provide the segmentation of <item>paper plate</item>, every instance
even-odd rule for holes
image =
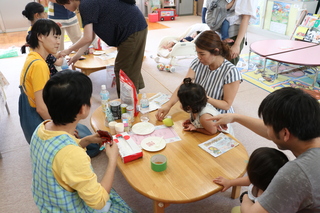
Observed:
[[[93,54],[96,55],[101,55],[105,53],[104,51],[94,51]]]
[[[147,151],[154,152],[159,151],[165,148],[166,146],[166,142],[163,138],[159,137],[147,137],[141,141],[141,148]]]
[[[142,135],[146,135],[151,133],[155,130],[155,126],[152,124],[148,122],[139,122],[141,123],[137,123],[132,126],[132,132],[135,134]]]

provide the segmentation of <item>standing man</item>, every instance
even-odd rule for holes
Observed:
[[[317,100],[300,89],[288,88],[282,88],[268,95],[262,102],[259,108],[258,113],[263,120],[237,114],[222,114],[214,117],[210,120],[217,120],[216,125],[237,122],[253,131],[261,136],[271,140],[282,150],[289,150],[296,156],[295,160],[289,162],[283,166],[275,176],[268,187],[254,204],[245,194],[241,207],[241,213],[253,212],[255,213],[278,212],[284,213],[303,212],[320,212],[320,184],[319,184],[320,170],[320,106]]]
[[[80,40],[70,47],[61,52],[62,56],[68,55],[75,50],[79,51],[70,59],[69,64],[75,63],[86,50],[94,39],[96,33],[107,45],[117,47],[118,53],[116,58],[114,72],[115,70],[118,96],[120,96],[120,91],[119,72],[121,68],[133,82],[137,90],[137,92],[145,86],[141,73],[142,61],[143,60],[147,34],[147,24],[144,16],[136,5],[123,0],[56,0],[58,4],[62,5],[67,9],[71,11],[79,9],[82,20],[84,31],[82,38]]]

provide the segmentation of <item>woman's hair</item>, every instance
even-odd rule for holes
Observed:
[[[23,15],[30,21],[34,21],[34,15],[38,13],[39,13],[39,14],[44,12],[44,6],[39,3],[35,2],[31,2],[29,3],[25,6],[25,10],[22,11],[22,15]]]
[[[255,186],[260,189],[264,191],[265,191],[268,186],[272,180],[273,178],[281,167],[288,162],[288,159],[286,155],[282,152],[276,149],[267,147],[262,147],[257,149],[251,154],[247,167],[247,171],[250,182]]]
[[[180,87],[178,91],[178,97],[184,111],[189,112],[196,113],[200,112],[206,105],[207,103],[207,96],[205,90],[201,85],[194,83],[192,83],[191,78],[184,78],[183,83]]]
[[[55,125],[65,125],[74,122],[78,113],[83,105],[91,106],[90,100],[92,93],[92,83],[89,77],[82,73],[77,71],[67,69],[57,73],[48,80],[43,90],[43,99],[47,107],[52,120]]]
[[[195,45],[200,49],[208,51],[212,54],[215,55],[220,55],[229,60],[231,59],[230,52],[230,47],[225,43],[221,41],[221,39],[218,34],[211,30],[207,30],[205,31],[204,31],[199,35],[195,41]]]
[[[25,45],[21,47],[21,52],[24,53],[25,53],[25,47],[28,46],[32,48],[33,49],[37,48],[39,45],[38,37],[39,35],[43,35],[48,36],[52,30],[54,35],[61,35],[61,30],[59,26],[54,21],[47,19],[38,19],[34,24],[26,37],[26,43]]]

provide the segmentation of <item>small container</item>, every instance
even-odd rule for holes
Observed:
[[[125,104],[121,104],[121,114],[126,113],[126,107],[129,105]]]
[[[116,134],[115,125],[118,123],[116,121],[112,121],[110,122],[109,123],[109,127],[111,135],[115,135]]]
[[[123,133],[124,131],[124,124],[122,123],[117,123],[116,122],[115,127],[116,134]]]
[[[126,113],[123,113],[121,117],[122,121],[122,122],[124,125],[125,130],[123,131],[128,132],[129,132],[132,125],[131,118],[130,114]]]
[[[89,48],[89,54],[93,54],[94,52],[94,50],[93,45],[90,45]]]
[[[116,120],[121,119],[121,107],[120,109],[121,102],[119,101],[111,101],[110,103],[109,101],[110,108],[113,115],[115,121]]]
[[[126,114],[127,112],[131,117],[131,122],[134,122],[134,110],[133,106],[130,105],[126,107],[126,112],[127,110]]]

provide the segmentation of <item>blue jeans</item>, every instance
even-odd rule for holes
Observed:
[[[220,31],[221,33],[222,40],[224,40],[228,38],[229,38],[229,32],[228,34],[229,26],[230,26],[229,21],[228,21],[225,19],[222,24],[221,27]]]
[[[206,23],[206,18],[205,20],[206,16],[207,9],[208,8],[204,7],[202,9],[202,23]]]

